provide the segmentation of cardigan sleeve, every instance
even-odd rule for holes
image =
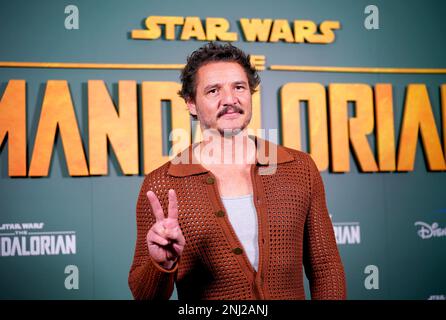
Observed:
[[[309,281],[311,294],[311,299],[346,299],[346,286],[344,270],[335,239],[332,223],[327,210],[325,196],[323,181],[319,172],[313,160],[308,155],[308,163],[310,175],[310,205],[305,224],[304,239],[304,255],[303,260],[306,274]]]
[[[130,289],[134,298],[138,300],[159,299],[169,299],[173,291],[175,278],[178,270],[178,260],[170,271],[163,268],[157,263],[153,261],[149,253],[146,240],[147,233],[156,220],[154,216],[149,202],[145,193],[151,188],[149,176],[146,176],[142,185],[137,202],[136,211],[137,236],[133,260],[129,273],[128,281]]]

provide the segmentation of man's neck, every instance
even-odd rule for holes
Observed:
[[[256,146],[254,141],[249,136],[246,129],[245,129],[233,135],[222,135],[216,131],[206,131],[203,135],[203,139],[193,150],[195,156],[204,167],[208,168],[233,169],[250,167],[251,164],[255,163],[256,157]]]

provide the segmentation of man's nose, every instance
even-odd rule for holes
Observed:
[[[222,102],[221,100],[222,105],[233,105],[237,103],[237,98],[235,94],[231,88],[224,88],[222,91],[222,98],[221,96]]]

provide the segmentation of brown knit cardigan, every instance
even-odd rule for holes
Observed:
[[[137,236],[133,262],[129,274],[129,286],[135,299],[169,299],[176,284],[179,299],[247,299],[251,300],[270,299],[305,299],[302,265],[309,280],[312,299],[346,299],[346,288],[344,271],[335,240],[332,224],[327,211],[323,183],[317,167],[308,154],[277,145],[277,162],[268,158],[269,150],[267,141],[253,136],[257,147],[257,163],[251,166],[251,177],[253,185],[254,201],[258,216],[258,230],[259,264],[257,273],[252,266],[225,213],[225,208],[220,198],[215,176],[201,165],[168,162],[146,176],[142,184],[136,208]],[[168,193],[169,188],[175,189],[178,199],[179,223],[186,240],[186,246],[179,260],[171,270],[165,270],[152,260],[149,254],[146,241],[147,232],[156,221],[145,193],[151,189],[157,196],[167,215]],[[178,156],[193,157],[191,145]],[[269,166],[276,165],[275,173],[261,172]]]

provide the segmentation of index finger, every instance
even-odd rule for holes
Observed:
[[[146,194],[149,201],[154,215],[156,219],[156,221],[160,221],[164,219],[165,219],[164,213],[161,205],[158,199],[153,191],[148,191],[147,194]]]
[[[173,189],[169,189],[168,194],[169,203],[168,208],[168,218],[174,219],[178,219],[178,207],[176,194],[174,190]]]

